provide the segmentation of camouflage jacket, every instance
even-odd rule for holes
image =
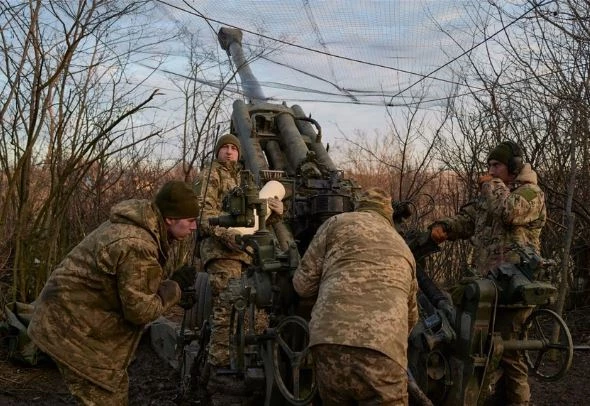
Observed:
[[[445,225],[449,240],[464,239],[470,238],[474,246],[473,258],[475,267],[484,277],[492,269],[503,262],[517,263],[520,259],[516,247],[531,247],[540,253],[540,233],[546,221],[546,210],[544,194],[537,184],[537,174],[531,169],[530,164],[525,164],[519,175],[515,179],[514,183],[507,186],[499,179],[494,179],[482,185],[481,195],[477,200],[462,207],[457,215],[439,220],[433,224],[441,223]]]
[[[407,336],[418,320],[418,313],[416,301],[417,287],[414,258],[406,243],[391,225],[390,220],[373,211],[338,214],[328,219],[319,228],[294,275],[293,284],[298,294],[303,297],[318,296],[312,311],[310,326],[310,345],[325,344],[336,344],[373,349],[386,355],[405,367],[407,363]]]
[[[251,263],[251,257],[243,251],[231,249],[224,243],[224,239],[231,238],[235,236],[228,232],[227,228],[209,225],[209,218],[227,214],[222,211],[222,205],[224,196],[234,188],[240,185],[240,175],[241,165],[236,162],[230,162],[222,163],[218,161],[213,161],[210,167],[200,173],[196,183],[196,188],[202,200],[202,206],[199,229],[199,235],[202,240],[200,244],[200,255],[201,261],[204,266],[212,259],[232,259],[241,261],[247,264]]]
[[[218,161],[214,161],[209,168],[201,172],[195,184],[196,189],[202,200],[202,208],[199,228],[200,248],[200,256],[202,264],[206,266],[207,262],[213,259],[230,259],[237,260],[249,265],[252,261],[252,257],[243,251],[229,248],[225,241],[235,238],[235,233],[223,227],[209,225],[209,218],[227,214],[222,211],[223,198],[233,189],[240,185],[240,178],[241,164],[234,162],[222,163]],[[270,216],[265,223],[269,226],[281,218],[272,212]]]
[[[39,348],[83,377],[108,390],[115,391],[125,374],[146,325],[160,316],[166,309],[161,298],[157,293],[160,284],[168,275],[163,266],[166,261],[169,249],[165,226],[157,208],[149,200],[126,200],[112,208],[109,219],[101,225],[70,251],[53,272],[37,300],[31,322],[28,328],[28,334]]]

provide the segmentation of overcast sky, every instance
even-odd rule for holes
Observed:
[[[276,49],[266,60],[259,59],[249,65],[262,86],[265,96],[278,103],[299,104],[321,124],[328,143],[340,137],[339,130],[350,136],[357,129],[370,133],[387,130],[388,122],[385,105],[389,103],[391,112],[396,118],[421,95],[425,98],[424,111],[436,115],[450,86],[451,70],[462,62],[461,55],[496,30],[494,20],[486,17],[493,8],[490,2],[479,0],[359,0],[355,1],[269,0],[206,0],[194,1],[171,0],[160,2],[161,23],[176,24],[199,36],[202,42],[226,57],[217,43],[216,32],[223,26],[234,26],[243,30],[243,41],[247,56],[262,49]],[[181,71],[182,55],[168,60],[167,69]],[[484,34],[481,25],[484,20],[490,25]]]

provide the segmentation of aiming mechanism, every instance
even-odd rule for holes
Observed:
[[[233,59],[249,104],[237,99],[233,105],[231,132],[240,138],[245,169],[241,177],[241,185],[224,198],[223,207],[224,215],[211,220],[212,224],[228,227],[252,227],[258,217],[258,229],[252,234],[242,236],[240,243],[253,256],[253,262],[241,279],[231,286],[234,299],[230,330],[230,347],[231,369],[225,372],[240,377],[250,388],[259,388],[264,394],[264,405],[306,405],[315,397],[316,389],[308,349],[308,325],[310,304],[298,302],[292,288],[291,277],[316,230],[330,216],[352,210],[357,187],[336,168],[321,141],[321,127],[299,107],[267,103],[260,87],[244,58],[239,30],[222,28],[218,35],[221,46]],[[425,257],[439,250],[427,232],[402,232],[415,257],[418,265],[417,276],[421,291],[419,298],[421,318],[408,339],[409,387],[411,403],[417,405],[502,405],[494,391],[498,384],[499,360],[504,349],[524,349],[532,373],[548,381],[562,378],[571,364],[574,346],[567,326],[556,313],[542,308],[534,311],[528,319],[518,340],[503,340],[494,329],[495,313],[550,304],[555,294],[555,287],[535,280],[536,273],[551,264],[529,250],[522,250],[521,264],[502,264],[486,278],[473,278],[464,282],[462,300],[456,304],[430,280],[425,269]],[[208,317],[211,313],[211,295],[207,273],[199,272],[195,284],[195,304],[185,315],[182,333],[183,363],[181,367],[184,388],[195,384],[206,361],[206,347],[209,337]],[[286,189],[284,221],[266,226],[266,200],[259,198],[259,189],[269,180],[278,180]],[[412,213],[406,203],[394,203],[394,221],[400,231],[402,221]],[[269,324],[263,333],[254,332],[256,308],[269,314]]]

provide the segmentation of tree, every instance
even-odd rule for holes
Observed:
[[[546,193],[549,221],[543,233],[543,255],[560,259],[560,275],[555,275],[555,281],[560,282],[560,297],[557,310],[562,310],[566,300],[566,293],[572,281],[571,248],[574,239],[588,240],[588,211],[583,203],[588,200],[588,125],[589,29],[585,18],[590,10],[588,2],[541,2],[530,0],[519,7],[491,2],[477,13],[472,13],[474,25],[481,31],[474,33],[474,42],[480,45],[464,51],[464,62],[455,77],[464,79],[459,94],[466,94],[456,106],[463,106],[453,115],[454,128],[461,131],[446,133],[447,145],[463,151],[469,150],[474,162],[486,161],[481,153],[503,139],[512,139],[523,146],[527,160],[532,163],[539,176],[539,183]],[[452,155],[450,147],[440,152],[450,165],[468,161]],[[480,43],[475,39],[484,38]]]
[[[71,243],[65,231],[71,227],[68,211],[77,193],[94,176],[97,196],[112,184],[106,179],[118,177],[112,171],[117,161],[129,165],[146,147],[146,142],[159,134],[161,130],[152,124],[132,119],[146,109],[158,94],[158,90],[141,88],[145,78],[131,78],[129,66],[136,52],[159,40],[146,35],[146,26],[138,22],[131,24],[132,18],[144,13],[150,5],[148,1],[124,2],[97,0],[73,3],[66,1],[39,1],[15,4],[0,3],[0,34],[2,58],[0,69],[0,166],[2,173],[4,198],[0,203],[0,228],[11,247],[9,262],[13,269],[13,297],[22,301],[34,298],[63,252]]]

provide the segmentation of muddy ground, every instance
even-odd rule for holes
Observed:
[[[21,405],[74,405],[75,403],[64,385],[56,368],[51,363],[34,368],[15,364],[7,360],[5,351],[0,351],[0,405],[12,406]],[[147,333],[142,340],[134,360],[129,370],[130,382],[129,400],[131,406],[162,405],[174,405],[178,390],[179,374],[164,361],[160,359],[151,347]],[[577,351],[574,356],[572,367],[562,380],[550,383],[540,382],[531,376],[530,381],[532,391],[532,404],[536,406],[571,405],[582,405],[589,404],[590,394],[590,351]],[[575,344],[590,344],[590,307],[568,313],[567,322],[571,329]],[[201,404],[197,398],[183,404]]]

